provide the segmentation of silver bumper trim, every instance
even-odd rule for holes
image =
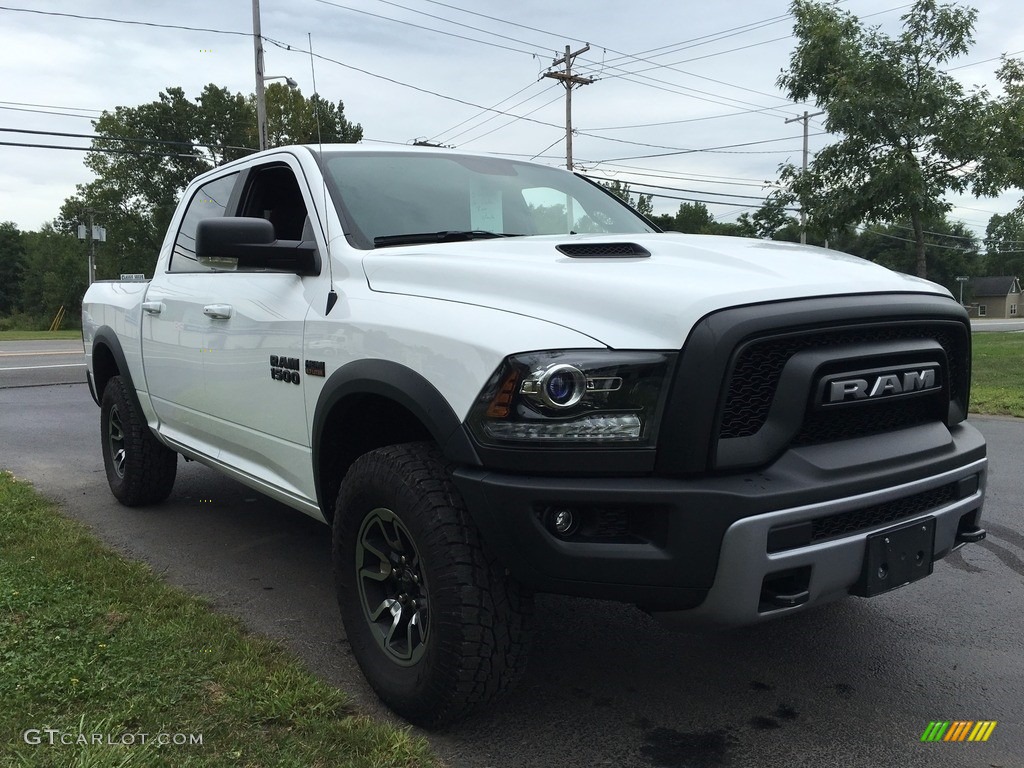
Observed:
[[[843,597],[860,578],[868,534],[921,519],[935,518],[934,556],[947,554],[955,548],[958,524],[962,515],[981,507],[986,481],[987,459],[981,459],[968,465],[939,475],[873,492],[816,504],[797,507],[739,520],[729,527],[724,536],[715,580],[704,602],[692,610],[652,613],[666,624],[684,627],[745,625],[783,616]],[[843,537],[770,554],[767,548],[769,531],[776,527],[882,504],[940,487],[973,475],[979,475],[979,489],[968,497],[895,523],[886,523]],[[809,599],[803,605],[777,608],[764,613],[758,609],[765,575],[810,565]]]

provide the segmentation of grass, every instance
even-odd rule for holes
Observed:
[[[973,338],[973,355],[971,396],[971,410],[981,414],[1004,415],[1024,417],[1024,387],[1021,382],[1021,375],[1024,370],[1024,334],[1014,333],[974,333]]]
[[[34,331],[8,330],[10,331],[0,331],[0,341],[46,340],[82,340],[82,334],[81,330]]]
[[[101,544],[80,525],[61,516],[53,505],[7,473],[0,473],[0,732],[0,765],[94,768],[180,766],[303,766],[413,767],[437,765],[424,740],[356,713],[342,692],[316,679],[279,645],[247,633],[237,621],[215,614],[204,602],[162,582],[145,565],[124,559]],[[181,734],[202,744],[158,744],[156,734]]]

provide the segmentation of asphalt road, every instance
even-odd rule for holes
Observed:
[[[991,537],[936,564],[933,577],[872,600],[853,599],[786,621],[714,635],[670,633],[630,606],[549,596],[538,597],[536,642],[526,678],[514,694],[499,706],[445,732],[429,735],[437,753],[452,767],[612,766],[714,768],[721,766],[1024,766],[1024,472],[1020,472],[1024,421],[976,417],[990,444],[991,466],[986,522]],[[179,479],[170,500],[157,508],[129,509],[117,505],[107,489],[99,448],[99,413],[84,384],[0,389],[0,465],[29,480],[121,552],[146,561],[167,580],[210,599],[218,609],[242,618],[251,629],[282,640],[318,675],[349,692],[358,706],[379,717],[391,717],[364,683],[346,647],[331,585],[328,529],[197,464],[179,463]],[[988,743],[920,743],[920,736],[931,720],[998,720]]]
[[[1024,332],[1024,319],[985,319],[971,318],[971,327],[973,332]]]
[[[85,382],[85,359],[81,340],[0,341],[0,388]]]

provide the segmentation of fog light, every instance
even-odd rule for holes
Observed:
[[[576,518],[571,509],[552,509],[549,514],[549,526],[555,534],[561,537],[566,537],[575,531],[577,524]]]

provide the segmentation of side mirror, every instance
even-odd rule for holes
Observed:
[[[196,232],[196,258],[199,263],[230,269],[262,269],[291,272],[304,276],[320,275],[322,263],[314,240],[276,240],[272,223],[262,218],[234,217],[206,218],[198,222]]]

